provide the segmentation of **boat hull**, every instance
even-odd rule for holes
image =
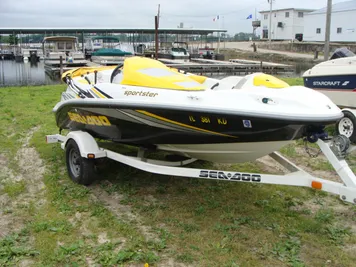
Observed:
[[[57,124],[60,128],[65,129],[86,131],[97,138],[120,143],[156,149],[170,152],[192,158],[224,163],[252,161],[279,149],[293,140],[300,138],[304,133],[305,127],[302,123],[291,124],[287,122],[254,118],[245,118],[238,116],[230,116],[206,113],[182,112],[177,113],[161,110],[132,110],[113,108],[109,109],[94,107],[66,107],[56,113]]]
[[[235,143],[205,144],[181,144],[157,145],[157,148],[160,150],[172,152],[191,158],[196,158],[202,160],[204,160],[221,163],[240,163],[244,162],[253,161],[280,149],[289,144],[293,142],[289,140],[287,141],[281,141],[259,142]]]
[[[331,99],[335,104],[341,108],[356,108],[356,91],[352,90],[340,89],[336,90],[323,88],[324,89],[314,89],[322,93]]]
[[[161,144],[194,144],[263,142],[284,141],[292,140],[300,138],[304,133],[305,127],[308,125],[318,126],[316,122],[311,123],[298,121],[291,121],[234,115],[192,111],[179,111],[145,107],[143,111],[140,107],[127,109],[119,106],[82,105],[65,105],[56,111],[56,119],[58,127],[64,129],[87,131],[95,137],[123,143],[128,143],[145,146]]]
[[[307,87],[315,89],[334,89],[355,90],[356,88],[356,72],[355,74],[343,75],[338,75],[318,76],[314,76],[304,77],[304,85]]]
[[[352,108],[356,108],[356,74],[350,74],[348,75],[337,75],[304,77],[304,86],[318,91],[324,94],[330,98],[334,103],[340,107],[347,108],[345,107]]]

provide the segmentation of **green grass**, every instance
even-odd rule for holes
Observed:
[[[125,266],[132,262],[143,266],[146,262],[153,266],[166,263],[168,259],[191,266],[324,266],[328,260],[331,266],[353,266],[356,260],[356,254],[343,248],[356,245],[355,234],[346,226],[356,222],[355,207],[339,204],[337,197],[330,197],[308,189],[293,187],[192,179],[150,174],[109,160],[102,169],[97,185],[86,187],[72,183],[66,174],[63,151],[56,144],[50,145],[45,143],[45,135],[57,133],[54,116],[51,110],[59,99],[64,85],[35,87],[5,88],[0,90],[0,123],[0,154],[5,157],[15,174],[21,171],[15,156],[30,130],[37,127],[30,143],[39,153],[46,166],[44,181],[46,188],[43,194],[35,196],[27,203],[11,207],[11,215],[24,222],[23,227],[0,239],[0,265],[18,265],[24,259],[30,259],[34,266],[88,266],[88,260],[103,266]],[[215,165],[204,162],[196,162],[190,166],[198,168],[231,168],[237,171],[261,172],[264,166],[256,162],[230,165]],[[6,181],[0,192],[20,201],[27,191],[27,180],[24,184]],[[93,188],[107,193],[122,209],[115,213],[102,201],[93,197]],[[300,159],[293,144],[281,151],[288,156]],[[142,225],[149,229],[155,238],[147,238],[142,229]],[[125,212],[128,208],[137,217],[131,218]],[[301,83],[299,79],[284,79],[290,83]],[[99,242],[100,236],[106,236],[107,242]]]
[[[106,191],[124,193],[128,195],[125,203],[133,206],[138,214],[142,214],[146,224],[153,225],[165,225],[166,229],[164,239],[168,247],[174,246],[178,248],[171,255],[180,261],[188,263],[194,262],[201,266],[208,266],[212,264],[223,267],[226,262],[243,265],[247,263],[252,266],[277,265],[283,262],[301,267],[303,263],[310,261],[312,266],[316,266],[328,257],[327,255],[317,259],[312,258],[305,260],[301,256],[308,248],[304,247],[305,243],[311,236],[319,248],[327,250],[331,247],[343,255],[342,260],[336,260],[340,264],[350,265],[355,256],[345,254],[337,245],[330,231],[338,219],[326,212],[322,211],[315,216],[302,209],[304,202],[314,196],[309,190],[280,186],[229,183],[218,181],[203,181],[191,179],[178,179],[161,176],[146,178],[147,174],[143,172],[136,172],[134,176],[130,176],[129,168],[113,164],[105,174],[111,179],[113,185]],[[343,228],[334,235],[339,242],[348,236]],[[234,165],[234,170],[245,171],[252,171],[250,165]],[[146,198],[147,194],[154,197],[154,203],[147,203]],[[119,177],[112,175],[115,171],[125,174]],[[256,249],[254,253],[250,253],[252,248]],[[255,164],[253,172],[258,169]]]
[[[5,183],[3,191],[8,194],[12,198],[17,196],[24,192],[26,190],[26,186],[24,181],[14,182],[10,181],[10,182]]]
[[[127,253],[134,252],[134,256],[121,259],[116,262],[152,260],[157,260],[151,255],[146,241],[135,225],[118,219],[100,202],[94,201],[88,188],[74,184],[69,180],[64,169],[64,154],[58,145],[49,145],[45,143],[45,134],[58,133],[52,109],[60,97],[60,93],[65,89],[64,85],[50,86],[11,88],[4,88],[0,90],[0,113],[5,115],[0,117],[0,152],[9,162],[9,166],[13,169],[15,174],[19,172],[18,164],[15,156],[19,148],[21,148],[29,131],[37,126],[38,130],[30,141],[30,145],[36,148],[47,167],[44,179],[47,194],[40,196],[46,200],[44,205],[37,207],[33,204],[25,205],[25,212],[14,213],[25,221],[26,236],[30,239],[28,251],[36,251],[36,253],[27,253],[24,248],[22,253],[15,253],[11,252],[16,246],[1,243],[1,248],[9,252],[0,255],[0,260],[9,264],[17,262],[26,256],[34,260],[34,266],[42,266],[65,265],[70,263],[84,265],[86,258],[86,254],[92,255],[94,262],[105,262],[105,255],[97,256],[96,252],[101,246],[95,238],[101,233],[106,233],[109,239],[121,238],[126,239],[125,246]],[[1,191],[12,197],[21,199],[21,195],[26,189],[26,181],[22,182],[6,182]],[[109,258],[116,258],[118,243],[113,243],[112,248],[105,251]],[[75,227],[70,222],[77,213],[82,213],[80,223]],[[38,195],[31,199],[34,203],[42,200]],[[89,234],[83,234],[78,227],[84,227]],[[136,248],[141,248],[141,252],[137,256]],[[11,238],[16,232],[4,239]]]
[[[293,158],[297,157],[297,153],[295,149],[295,144],[291,144],[289,145],[288,145],[284,147],[280,150],[281,153],[291,158]]]
[[[292,78],[288,77],[289,78],[283,77],[281,79],[286,82],[290,85],[292,86],[299,85],[297,86],[302,86],[304,85],[303,78],[299,78],[299,77]]]

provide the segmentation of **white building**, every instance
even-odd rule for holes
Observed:
[[[343,2],[332,5],[331,25],[330,32],[330,42],[356,42],[356,24],[355,20],[356,16],[356,1],[351,1]],[[305,19],[304,40],[307,41],[325,41],[326,17],[326,6],[325,8],[309,13],[305,15]]]
[[[303,9],[290,8],[284,9],[272,10],[271,29],[271,40],[292,40],[296,38],[296,34],[303,35],[304,27],[304,15],[315,10],[311,9]],[[261,24],[262,34],[261,39],[268,39],[269,29],[269,22],[270,10],[266,11],[260,11],[261,17]]]

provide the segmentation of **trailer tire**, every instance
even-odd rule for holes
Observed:
[[[356,118],[354,114],[349,111],[345,111],[347,110],[343,111],[344,115],[344,117],[337,122],[336,126],[336,130],[337,134],[345,135],[352,143],[355,143],[356,141],[356,133],[355,129],[356,125]]]
[[[83,185],[90,185],[95,179],[95,160],[91,160],[86,158],[81,157],[80,151],[78,146],[76,142],[72,139],[67,142],[65,151],[66,159],[66,165],[68,174],[73,182]]]

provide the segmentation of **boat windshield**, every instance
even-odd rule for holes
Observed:
[[[356,55],[351,51],[345,47],[341,47],[343,48],[339,48],[335,50],[333,54],[330,58],[330,60],[344,57],[352,57]]]
[[[185,54],[186,50],[183,48],[172,48],[172,51],[175,52],[184,52]]]

